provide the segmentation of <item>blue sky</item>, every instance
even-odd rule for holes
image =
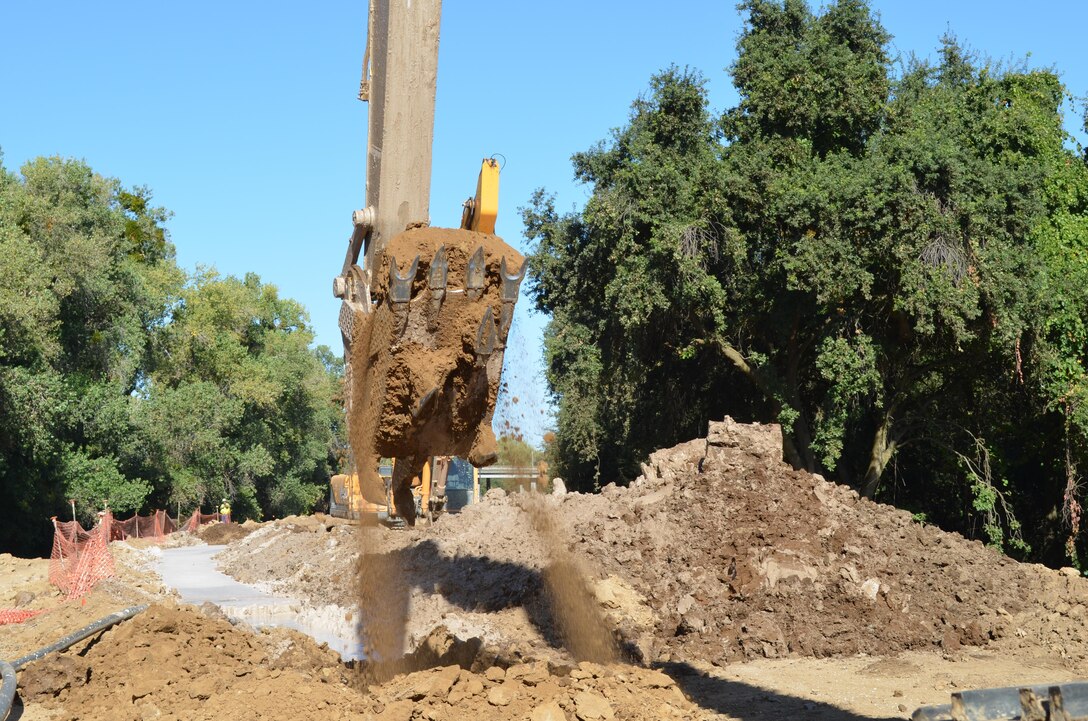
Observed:
[[[175,212],[169,226],[181,266],[210,265],[229,275],[252,271],[306,305],[320,342],[338,349],[337,302],[331,295],[331,279],[340,269],[353,208],[362,207],[367,106],[355,100],[365,39],[367,1],[256,2],[10,2],[0,3],[0,147],[9,170],[40,154],[85,158],[98,172],[153,189],[156,202]],[[571,209],[586,199],[586,190],[572,181],[569,159],[624,123],[631,101],[647,87],[649,76],[670,64],[698,68],[707,76],[712,106],[719,111],[737,102],[725,68],[732,62],[741,21],[731,2],[446,2],[442,19],[431,204],[432,224],[456,226],[462,200],[473,192],[480,159],[498,152],[505,156],[498,233],[524,251],[517,210],[540,185],[557,194],[560,209]],[[1029,57],[1031,66],[1057,68],[1073,95],[1088,94],[1088,69],[1084,64],[1083,30],[1088,24],[1088,2],[888,1],[873,2],[900,55],[931,55],[943,33],[950,30],[971,47],[998,60]],[[521,402],[505,412],[532,437],[539,436],[546,417],[539,361],[542,318],[531,316],[523,299],[507,359],[507,376]]]

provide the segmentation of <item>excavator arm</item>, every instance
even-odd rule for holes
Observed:
[[[364,497],[378,504],[387,492],[376,471],[379,457],[396,458],[391,489],[397,513],[411,524],[415,517],[410,483],[431,456],[459,456],[479,467],[495,462],[497,445],[491,427],[506,342],[526,264],[520,254],[494,234],[497,214],[499,165],[494,159],[483,160],[474,197],[465,202],[460,229],[430,228],[428,213],[441,0],[371,0],[360,97],[369,103],[366,205],[353,213],[353,228],[341,274],[334,281],[334,294],[342,300],[340,323],[346,360],[346,405],[353,460]]]

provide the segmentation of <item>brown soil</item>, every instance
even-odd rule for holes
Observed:
[[[246,525],[234,523],[215,523],[200,527],[198,533],[199,538],[209,545],[225,545],[245,537],[258,528],[257,524]]]
[[[600,495],[569,494],[544,498],[557,520],[559,542],[587,567],[596,594],[630,655],[648,662],[688,661],[720,664],[754,658],[891,654],[913,649],[952,653],[962,648],[985,646],[1005,651],[1042,648],[1076,665],[1088,665],[1088,581],[1077,576],[1016,562],[977,542],[913,521],[908,513],[859,498],[855,492],[782,464],[777,427],[726,423],[715,424],[709,441],[701,439],[655,453],[631,488],[606,487]],[[383,533],[412,595],[408,637],[417,640],[436,624],[456,616],[460,631],[540,657],[562,645],[544,580],[551,553],[534,535],[521,496],[495,493],[483,502],[425,529]],[[281,557],[273,529],[266,538],[261,567],[281,579],[296,576],[299,559],[325,553],[317,544]],[[224,569],[243,580],[252,578],[242,546]],[[287,584],[284,591],[310,598],[305,584]],[[333,590],[332,597],[349,604],[349,593]],[[338,555],[338,564],[355,563]]]
[[[239,633],[227,620],[207,617],[190,607],[156,605],[134,618],[103,633],[101,637],[29,665],[18,677],[19,692],[25,704],[60,710],[59,719],[142,719],[149,718],[220,719],[228,709],[231,718],[250,719],[281,718],[287,709],[293,719],[343,718],[346,711],[359,703],[358,694],[348,686],[348,675],[334,652],[320,649],[306,639],[290,632],[270,634]]]
[[[410,660],[432,668],[402,675],[374,689],[358,688],[357,673],[338,661],[335,654],[292,632],[248,633],[189,607],[156,604],[147,611],[88,642],[32,664],[19,674],[19,693],[26,706],[55,711],[56,719],[218,719],[227,715],[233,719],[293,718],[302,721],[333,719],[485,718],[498,720],[566,718],[565,711],[584,719],[710,718],[683,696],[672,679],[658,671],[591,664],[551,666],[544,662],[483,669],[470,649],[469,654],[439,631]]]
[[[1088,673],[1087,582],[1077,576],[1011,561],[988,548],[912,521],[908,514],[857,498],[856,493],[781,464],[778,428],[727,422],[712,425],[710,437],[655,453],[632,488],[606,487],[600,495],[563,494],[543,498],[493,491],[486,500],[429,527],[395,531],[373,528],[375,573],[399,606],[377,600],[375,614],[393,614],[394,646],[416,649],[398,665],[367,677],[339,663],[333,654],[294,634],[261,634],[182,608],[163,606],[104,635],[99,641],[38,664],[21,674],[24,721],[48,718],[209,718],[227,713],[242,718],[487,719],[814,719],[834,721],[906,717],[918,705],[948,702],[949,692],[965,688],[1070,680]],[[353,605],[361,529],[319,516],[273,521],[227,547],[218,559],[226,572],[317,604]],[[58,604],[44,584],[45,562],[0,557],[0,579],[14,581],[6,600],[58,609],[0,633],[0,656],[17,656],[157,590],[125,544],[116,544],[122,577],[99,587],[82,607]],[[619,640],[626,664],[578,664],[565,648],[595,627]],[[572,632],[551,574],[568,561],[579,566],[571,576],[585,616],[604,618]]]
[[[499,323],[502,313],[500,265],[505,256],[510,273],[519,270],[524,262],[519,253],[496,236],[467,231],[436,228],[413,228],[393,238],[375,272],[374,312],[355,314],[351,361],[352,395],[349,419],[352,450],[371,501],[384,503],[384,492],[373,476],[379,456],[418,462],[419,466],[428,455],[457,455],[480,465],[490,462],[496,450],[491,421],[498,392],[506,334]],[[386,296],[391,258],[395,258],[402,274],[417,255],[419,263],[405,317],[399,320]],[[431,291],[427,288],[429,267],[440,245],[445,247],[448,260],[448,289],[437,315],[433,313]],[[486,268],[482,298],[469,301],[464,290],[468,258],[481,246],[484,250]],[[497,340],[495,351],[486,357],[475,354],[477,336],[488,308]],[[430,391],[435,393],[423,408],[419,404]]]

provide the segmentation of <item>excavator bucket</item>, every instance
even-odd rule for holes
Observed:
[[[1049,685],[1004,687],[959,692],[952,694],[951,703],[946,705],[928,706],[917,709],[912,716],[912,721],[1088,721],[1088,682],[1080,681]]]
[[[471,230],[416,227],[394,236],[374,261],[369,303],[354,310],[351,325],[349,425],[354,456],[361,477],[377,466],[378,457],[397,458],[392,481],[396,511],[410,523],[415,519],[410,483],[430,456],[459,456],[480,467],[496,461],[496,441],[491,427],[506,344],[525,264],[521,255],[495,235]],[[367,497],[385,493],[372,477],[362,485]]]

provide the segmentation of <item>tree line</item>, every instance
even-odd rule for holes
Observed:
[[[891,58],[890,36],[863,0],[839,0],[814,13],[803,0],[748,0],[739,6],[745,22],[730,71],[740,102],[720,113],[709,108],[704,79],[695,70],[670,68],[653,77],[648,91],[633,103],[627,124],[593,147],[573,156],[574,175],[592,191],[583,208],[559,213],[552,196],[540,189],[522,213],[530,240],[530,291],[537,308],[552,315],[545,335],[547,378],[558,407],[554,460],[560,475],[582,489],[635,477],[647,452],[705,433],[707,421],[724,416],[783,424],[787,461],[916,512],[917,517],[983,540],[1018,556],[1059,564],[1084,559],[1081,508],[1088,433],[1088,166],[1085,153],[1062,127],[1073,100],[1055,70],[988,62],[951,36],[940,39],[938,59]]]
[[[165,224],[170,213],[152,204],[148,188],[127,188],[76,160],[39,157],[14,173],[0,166],[0,549],[29,553],[48,549],[53,514],[68,519],[70,498],[85,524],[106,504],[118,515],[163,508],[186,515],[201,506],[207,513],[228,497],[236,518],[260,518],[308,511],[326,493],[328,476],[343,455],[342,408],[338,398],[343,362],[324,346],[313,347],[314,337],[305,308],[250,272],[240,279],[202,268],[190,274],[179,268]]]

